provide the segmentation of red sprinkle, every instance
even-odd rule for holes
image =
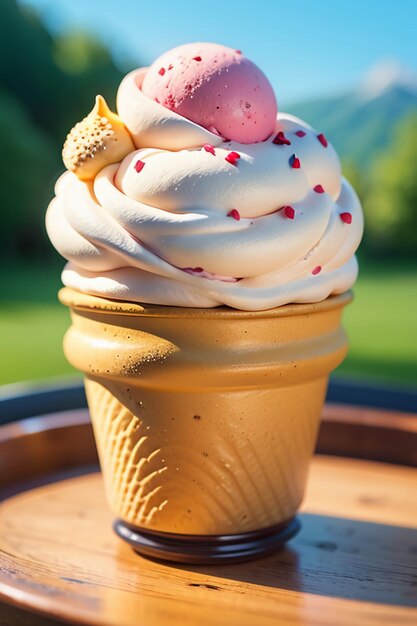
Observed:
[[[225,158],[225,160],[231,164],[236,166],[238,158],[239,160],[240,158],[240,154],[234,151],[232,151],[228,153],[228,154]]]
[[[141,160],[139,159],[134,166],[137,173],[141,172],[145,165],[145,163]]]
[[[316,275],[320,273],[322,269],[322,267],[320,266],[316,266],[312,271],[311,273],[314,275]]]
[[[175,99],[172,94],[168,94],[166,98],[164,100],[164,106],[168,107],[169,108],[175,108]]]
[[[159,72],[158,72],[160,76],[164,76],[165,72],[165,70],[162,66],[159,70]]]
[[[325,191],[322,185],[319,184],[315,186],[314,189],[315,192],[321,194],[321,193],[325,193]]]
[[[237,54],[240,54],[241,56],[242,52],[241,50],[235,50],[236,55]]]
[[[272,143],[276,145],[291,145],[291,143],[285,136],[284,132],[280,131],[279,131],[273,140],[273,142]]]
[[[240,221],[240,213],[235,209],[233,209],[226,215],[233,218],[238,221]]]
[[[347,224],[351,224],[352,220],[352,216],[350,212],[344,212],[340,214],[341,221]]]
[[[202,60],[201,56],[195,56],[197,57],[193,57],[193,60],[200,62]]]
[[[328,142],[325,136],[321,133],[322,134],[317,135],[317,139],[319,140],[322,145],[322,146],[326,148],[328,146]]]
[[[168,69],[169,70],[173,69],[173,65],[171,64],[169,64]]]
[[[293,169],[299,169],[300,167],[300,161],[298,157],[294,154],[290,157],[289,162],[290,164]]]
[[[307,134],[304,131],[300,130],[298,131],[296,131],[295,134],[299,137],[303,137]]]
[[[295,215],[295,211],[290,205],[284,207],[284,212],[286,217],[292,220],[294,219]]]
[[[215,149],[213,145],[209,144],[205,144],[203,147],[203,148],[205,151],[210,153],[215,156]]]

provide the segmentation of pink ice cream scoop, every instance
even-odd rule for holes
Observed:
[[[145,95],[180,115],[227,139],[247,144],[263,141],[274,131],[277,112],[277,103],[272,87],[267,78],[259,68],[239,51],[218,44],[206,43],[193,43],[177,47],[160,56],[150,67],[143,81],[142,90]]]

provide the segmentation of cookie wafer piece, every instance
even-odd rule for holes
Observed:
[[[111,112],[102,96],[98,95],[93,109],[83,120],[75,125],[67,136],[62,153],[63,161],[67,169],[76,174],[79,179],[85,181],[92,180],[101,169],[110,164],[120,161],[129,153],[135,149],[131,136],[123,123],[117,115]]]

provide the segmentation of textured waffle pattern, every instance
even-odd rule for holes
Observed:
[[[314,387],[315,401],[311,396],[307,405],[302,404],[293,388],[290,392],[294,403],[282,396],[287,390],[272,390],[261,406],[270,407],[268,416],[256,416],[256,412],[243,422],[218,417],[216,409],[211,419],[187,420],[184,414],[185,401],[180,399],[162,402],[162,409],[154,403],[154,415],[141,415],[142,402],[138,400],[139,390],[134,391],[115,385],[86,379],[86,387],[108,498],[117,516],[132,524],[162,531],[201,534],[225,534],[243,532],[277,524],[292,517],[300,504],[305,484],[307,469],[315,441],[325,381]],[[276,407],[280,400],[287,409],[281,417]],[[209,404],[207,400],[203,416],[209,414]],[[259,401],[255,393],[253,403]]]
[[[161,488],[160,476],[168,468],[161,466],[157,459],[160,450],[151,448],[143,422],[123,405],[106,387],[92,381],[85,381],[90,410],[93,418],[93,425],[108,498],[113,509],[123,519],[143,525],[148,525],[157,511],[162,509],[167,503],[158,496]]]

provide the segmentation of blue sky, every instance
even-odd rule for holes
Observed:
[[[21,4],[32,5],[38,9],[51,31],[61,31],[73,27],[83,27],[97,33],[111,49],[116,59],[128,56],[139,65],[148,64],[163,52],[177,45],[192,41],[214,41],[240,49],[263,69],[273,84],[279,103],[284,104],[297,100],[341,91],[357,84],[368,69],[382,59],[393,58],[412,69],[417,70],[417,38],[415,34],[417,19],[417,0],[346,0],[342,2],[338,0],[257,0],[125,0],[20,0]]]

